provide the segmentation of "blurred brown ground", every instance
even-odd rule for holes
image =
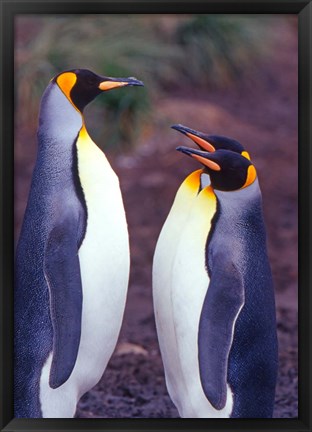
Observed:
[[[295,19],[280,23],[272,43],[277,55],[269,62],[258,66],[257,73],[257,85],[252,85],[246,80],[225,90],[211,91],[204,93],[189,88],[185,91],[168,92],[168,96],[154,101],[153,119],[144,129],[135,150],[131,154],[121,155],[108,154],[108,158],[120,178],[129,228],[131,251],[131,270],[129,290],[124,320],[117,348],[100,383],[82,398],[77,409],[77,417],[177,417],[178,414],[167,393],[156,335],[152,304],[151,269],[153,254],[158,236],[174,198],[178,186],[188,173],[198,168],[197,164],[175,151],[175,147],[181,144],[190,145],[187,139],[169,128],[171,124],[180,123],[208,133],[225,135],[239,140],[249,151],[257,169],[261,185],[268,238],[268,246],[275,284],[277,310],[280,363],[274,417],[298,417],[297,386],[297,156],[298,152],[297,131],[297,32]],[[15,228],[18,235],[28,193],[31,174],[35,158],[36,138],[34,129],[26,128],[16,130],[16,142],[19,149],[25,144],[25,151],[16,155],[15,164]]]

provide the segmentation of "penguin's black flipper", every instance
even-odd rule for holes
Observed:
[[[244,293],[242,279],[238,271],[230,257],[224,255],[229,253],[226,248],[214,255],[209,287],[204,302],[200,318],[198,339],[200,376],[203,389],[206,396],[214,408],[219,410],[223,409],[226,403],[227,389],[227,370],[228,358],[233,338],[234,328],[235,321],[242,306],[244,301]]]
[[[82,301],[82,286],[76,236],[75,234],[70,232],[74,225],[71,220],[55,227],[51,232],[46,247],[44,261],[44,271],[49,286],[50,298],[50,308],[53,330],[53,356],[49,380],[49,385],[53,388],[57,388],[67,381],[74,367],[76,360],[79,347],[81,331]]]

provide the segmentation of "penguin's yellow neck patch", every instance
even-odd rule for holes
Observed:
[[[197,194],[199,192],[200,184],[200,177],[203,172],[203,169],[200,169],[193,172],[184,180],[183,185],[184,186],[186,186],[193,194]]]
[[[78,159],[78,172],[80,181],[87,203],[91,201],[96,203],[96,201],[101,194],[97,196],[99,192],[97,188],[102,188],[108,180],[108,173],[112,171],[103,152],[93,141],[84,124],[80,130],[76,144]]]
[[[79,138],[81,143],[85,144],[89,143],[89,142],[91,139],[87,131],[85,124],[83,124],[82,128],[80,130],[79,134]]]
[[[204,196],[205,196],[205,198],[209,199],[214,202],[216,201],[216,197],[213,189],[212,186],[209,185],[202,189],[203,190],[199,193]]]
[[[59,75],[57,79],[57,83],[60,88],[67,98],[75,108],[76,109],[78,110],[76,106],[74,104],[71,98],[70,93],[75,84],[77,80],[77,77],[75,73],[71,72],[66,72],[60,75]]]
[[[256,170],[254,166],[252,165],[251,164],[248,168],[246,181],[242,188],[242,189],[248,186],[254,182],[257,176]]]

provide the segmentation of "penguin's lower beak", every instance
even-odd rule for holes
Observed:
[[[105,91],[120,87],[129,86],[144,86],[143,82],[133,77],[123,78],[103,77],[103,81],[99,84],[99,89],[103,91]]]
[[[176,130],[182,133],[191,139],[199,146],[202,150],[210,152],[214,152],[215,148],[212,144],[208,142],[206,136],[202,133],[200,132],[179,124],[175,125],[172,125],[171,128]]]
[[[213,154],[209,153],[205,151],[195,149],[182,146],[180,146],[175,149],[195,159],[204,165],[208,168],[214,171],[220,171],[221,169],[220,165],[212,160],[210,159],[213,158]]]

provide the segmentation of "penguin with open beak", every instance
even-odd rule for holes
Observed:
[[[15,281],[15,340],[14,387],[15,417],[73,417],[79,398],[99,381],[114,350],[120,329],[125,305],[129,274],[129,244],[126,218],[118,178],[104,154],[92,140],[87,131],[83,115],[84,108],[97,96],[111,89],[127,86],[143,86],[142,82],[134,78],[116,78],[100,76],[86,69],[75,69],[60,73],[51,80],[43,95],[40,110],[38,133],[38,152],[27,205],[16,254]]]
[[[191,157],[202,165],[203,169],[191,173],[179,188],[172,207],[158,239],[153,262],[153,296],[157,331],[165,372],[168,391],[181,416],[191,418],[268,418],[272,416],[277,372],[277,342],[274,293],[270,265],[268,260],[260,190],[256,170],[244,148],[236,141],[224,137],[208,136],[179,125],[173,127],[186,135],[199,145],[199,149],[178,146],[177,150]]]
[[[225,150],[229,150],[240,154],[250,160],[250,156],[241,143],[234,139],[228,137],[216,135],[209,135],[204,133],[179,124],[177,124],[170,127],[180,132],[189,138],[195,143],[196,143],[201,150],[209,152],[213,152],[219,149]]]

